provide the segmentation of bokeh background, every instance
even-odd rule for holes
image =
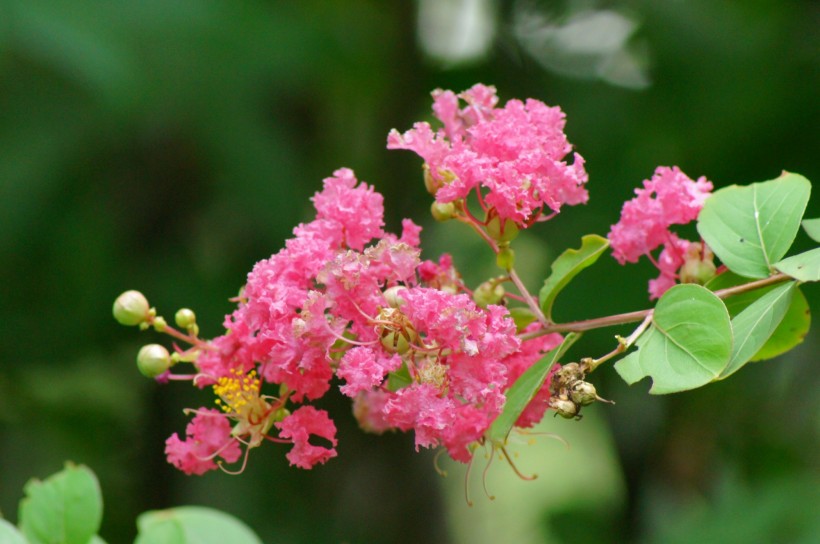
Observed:
[[[435,474],[431,452],[414,453],[411,435],[368,436],[357,430],[343,398],[327,403],[340,428],[339,457],[311,472],[288,468],[284,448],[272,445],[253,451],[245,474],[184,477],[164,463],[163,439],[185,428],[182,408],[209,402],[208,394],[183,385],[161,387],[140,377],[133,362],[138,347],[159,337],[118,326],[109,315],[113,300],[123,289],[140,288],[168,318],[183,305],[196,309],[204,335],[220,334],[222,317],[253,263],[278,250],[298,222],[310,219],[309,198],[336,167],[349,166],[385,195],[389,227],[396,232],[403,216],[421,223],[426,258],[451,250],[473,286],[493,270],[488,254],[458,226],[432,224],[416,155],[384,150],[387,131],[430,117],[430,91],[438,87],[462,91],[478,81],[495,85],[502,99],[533,97],[564,108],[568,136],[588,163],[590,201],[521,237],[518,252],[525,279],[537,291],[552,258],[589,231],[605,234],[634,188],[659,165],[678,165],[692,177],[705,175],[719,186],[772,179],[785,169],[819,181],[820,4],[813,1],[555,1],[427,0],[392,2],[353,0],[251,1],[3,0],[0,4],[0,462],[0,511],[14,521],[25,481],[55,473],[66,459],[88,464],[100,477],[107,510],[101,535],[111,543],[132,541],[138,512],[184,504],[203,504],[226,510],[247,522],[267,542],[613,542],[816,542],[820,531],[816,507],[820,498],[820,377],[816,325],[801,347],[777,360],[750,365],[729,380],[676,396],[648,397],[646,382],[627,388],[609,366],[593,376],[600,393],[618,404],[591,408],[581,423],[547,419],[542,430],[566,438],[570,449],[545,437],[519,449],[521,471],[540,475],[535,482],[522,482],[501,462],[488,471],[492,502],[481,492],[481,465],[468,481],[476,506],[465,506],[463,469],[451,466],[446,480]],[[559,299],[558,318],[574,319],[646,308],[650,265],[620,267],[607,257]],[[611,349],[614,328],[591,336],[590,350],[601,354]],[[820,288],[804,289],[814,308],[820,308]],[[808,214],[820,216],[817,194]]]

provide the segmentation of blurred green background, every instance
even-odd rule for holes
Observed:
[[[211,402],[207,394],[182,385],[160,387],[138,375],[133,361],[138,347],[158,337],[119,327],[110,316],[111,303],[121,291],[138,287],[166,317],[183,305],[196,309],[205,336],[220,334],[222,317],[253,263],[278,250],[298,222],[310,219],[309,198],[336,167],[349,166],[385,195],[389,229],[397,232],[402,216],[421,222],[426,258],[451,250],[473,286],[492,268],[485,251],[458,226],[432,224],[416,155],[385,150],[386,132],[429,118],[431,89],[463,90],[478,81],[495,85],[502,99],[534,97],[567,112],[569,138],[587,161],[591,201],[522,236],[518,250],[525,279],[537,291],[551,258],[589,232],[606,233],[634,188],[659,165],[678,165],[692,177],[705,175],[719,186],[772,179],[785,169],[819,181],[820,3],[807,1],[529,1],[451,0],[399,1],[1,0],[0,10],[0,324],[0,511],[14,521],[24,481],[54,473],[67,459],[88,464],[100,477],[107,508],[101,535],[113,544],[133,540],[137,512],[185,503],[222,508],[246,521],[267,542],[817,542],[820,492],[820,377],[816,326],[801,347],[778,360],[750,365],[731,379],[690,393],[650,399],[646,383],[627,388],[609,366],[593,376],[600,393],[618,404],[591,408],[581,423],[547,419],[542,430],[567,438],[570,448],[545,438],[519,449],[521,470],[540,474],[537,482],[522,482],[500,462],[489,470],[490,501],[482,494],[479,466],[469,482],[476,507],[465,506],[463,469],[454,466],[444,481],[435,474],[431,452],[414,453],[411,435],[368,436],[357,430],[343,398],[327,401],[339,428],[339,458],[310,472],[287,468],[284,448],[272,445],[253,451],[245,474],[184,477],[164,462],[163,440],[186,426],[181,408]],[[625,268],[606,258],[559,300],[558,319],[577,319],[647,307],[646,282],[654,274],[647,264]],[[590,351],[605,353],[620,329],[591,335]],[[804,289],[815,310],[820,307],[820,288]],[[820,216],[817,194],[808,215]]]

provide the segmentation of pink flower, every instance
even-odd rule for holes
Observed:
[[[396,428],[405,431],[412,429],[415,431],[415,439],[416,451],[421,447],[429,448],[437,446],[440,442],[441,434],[449,425],[453,424],[455,416],[454,411],[455,404],[451,399],[441,396],[441,392],[433,384],[414,384],[401,389],[385,404],[383,412],[386,421]]]
[[[573,205],[587,202],[588,195],[584,186],[587,180],[583,159],[576,152],[571,165],[564,160],[572,148],[564,133],[564,113],[557,107],[549,107],[539,101],[530,99],[525,102],[511,100],[502,108],[496,108],[495,88],[477,85],[458,96],[450,91],[435,90],[433,111],[445,126],[434,133],[427,123],[416,123],[413,129],[401,134],[394,130],[388,135],[388,149],[410,149],[421,156],[429,167],[430,175],[438,181],[435,194],[438,202],[451,202],[466,198],[473,190],[481,191],[484,205],[495,212],[502,220],[512,220],[522,227],[528,227],[546,207],[552,212],[559,212],[563,204]],[[458,109],[458,97],[468,104],[462,109]]]
[[[368,347],[357,346],[351,349],[343,356],[336,373],[338,377],[344,379],[347,383],[340,388],[342,393],[351,397],[362,391],[369,390],[380,385],[388,373],[398,369],[402,363],[401,357],[397,355],[387,356]]]
[[[230,463],[237,461],[241,455],[239,444],[231,435],[231,426],[228,419],[219,410],[202,408],[186,427],[186,441],[181,441],[176,433],[167,439],[165,451],[169,463],[187,474],[194,474],[199,475],[219,467],[214,461],[217,456]]]
[[[657,279],[650,281],[649,289],[651,298],[658,298],[676,283],[678,270],[682,266],[689,242],[680,239],[669,230],[671,225],[688,223],[696,219],[713,186],[704,176],[694,182],[676,167],[658,167],[651,179],[643,182],[644,188],[635,190],[636,197],[624,204],[619,222],[612,226],[608,237],[615,257],[619,263],[636,262],[643,255],[648,256],[662,273]],[[652,252],[660,246],[664,247],[657,262],[652,256]]]
[[[334,171],[334,176],[324,180],[324,189],[312,198],[317,211],[317,220],[332,220],[343,234],[347,247],[361,251],[371,239],[383,236],[383,197],[370,186],[363,184],[356,186],[358,182],[352,170],[345,168]]]
[[[311,406],[302,406],[282,421],[274,424],[280,430],[279,437],[292,440],[294,446],[286,456],[290,463],[304,469],[309,469],[318,464],[323,464],[328,460],[338,455],[334,447],[337,445],[336,428],[326,411],[317,409]],[[312,444],[308,441],[312,435],[328,441],[332,448]]]

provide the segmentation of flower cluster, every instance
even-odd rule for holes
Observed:
[[[435,132],[427,122],[416,123],[412,129],[402,134],[393,129],[388,136],[388,149],[411,149],[424,159],[428,176],[428,188],[439,203],[460,203],[473,191],[490,219],[497,216],[503,225],[507,219],[524,229],[539,219],[559,212],[562,206],[585,203],[589,196],[584,186],[587,180],[583,157],[574,152],[572,165],[563,160],[573,150],[564,133],[565,116],[559,107],[550,107],[535,99],[508,101],[503,108],[498,108],[495,88],[478,84],[460,94],[439,90],[433,92],[433,113],[444,125]],[[547,216],[541,216],[545,209],[549,210]],[[460,98],[466,105],[460,108]]]
[[[405,218],[400,236],[385,232],[383,197],[348,169],[338,169],[312,199],[316,214],[312,221],[298,225],[282,250],[254,266],[237,300],[237,308],[224,319],[225,334],[210,340],[201,339],[193,311],[181,308],[174,320],[185,332],[170,327],[139,292],[129,290],[116,300],[113,313],[121,324],[155,328],[191,345],[172,354],[158,343],[142,347],[138,356],[139,371],[162,382],[187,379],[214,392],[217,407],[196,408],[183,440],[176,433],[165,442],[168,461],[187,474],[199,474],[234,463],[267,440],[292,445],[286,456],[292,465],[308,469],[337,456],[336,428],[328,413],[313,404],[334,388],[352,399],[354,415],[362,428],[368,432],[413,431],[416,449],[442,446],[453,459],[470,463],[476,447],[490,440],[507,456],[499,436],[509,431],[510,420],[523,429],[537,424],[549,408],[565,418],[578,418],[581,407],[602,399],[585,379],[588,372],[630,346],[623,343],[606,356],[546,367],[533,365],[564,340],[559,334],[612,324],[605,320],[590,320],[581,327],[552,322],[515,272],[511,244],[519,230],[557,214],[563,206],[587,202],[585,162],[576,152],[570,165],[564,159],[572,151],[564,132],[564,112],[535,100],[512,100],[499,108],[494,88],[478,84],[460,94],[436,90],[432,110],[443,126],[435,131],[425,122],[402,134],[394,130],[388,135],[388,148],[413,150],[425,160],[425,184],[435,199],[433,217],[466,222],[490,246],[504,275],[489,279],[472,291],[464,285],[448,254],[435,261],[421,260],[420,227]],[[608,234],[614,256],[622,264],[647,256],[662,273],[648,285],[652,298],[658,298],[677,281],[703,281],[714,272],[711,252],[703,242],[686,242],[669,229],[695,220],[713,186],[704,177],[694,182],[677,168],[661,167],[623,208],[621,218]],[[504,411],[508,394],[512,395],[502,432],[491,426]],[[520,302],[517,325],[506,305],[511,299]],[[484,215],[478,218],[466,201],[473,194]],[[180,372],[176,363],[191,363],[194,372]],[[506,293],[505,282],[513,283],[518,293]]]
[[[310,404],[328,393],[336,379],[342,393],[354,399],[354,411],[363,428],[377,433],[389,430],[414,431],[417,448],[443,445],[454,459],[465,462],[505,404],[505,391],[522,372],[561,341],[560,334],[542,335],[522,343],[506,307],[496,305],[478,306],[462,283],[448,255],[437,263],[420,261],[419,226],[405,219],[401,237],[383,231],[383,198],[370,186],[358,182],[350,169],[340,169],[324,181],[324,189],[312,198],[317,214],[313,221],[298,226],[281,251],[255,265],[240,296],[236,310],[225,318],[226,333],[209,341],[194,338],[192,350],[178,353],[176,358],[193,363],[195,372],[189,376],[198,387],[212,387],[220,409],[197,409],[183,441],[175,434],[165,443],[169,462],[188,474],[199,474],[240,459],[240,444],[249,450],[267,439],[294,445],[287,456],[291,464],[307,469],[336,456],[336,428],[327,413]],[[550,400],[547,383],[519,419],[521,426],[531,426],[542,418]],[[276,396],[261,393],[266,384],[278,386]],[[163,380],[185,377],[169,370],[158,377]]]
[[[713,185],[704,176],[695,181],[688,177],[677,167],[658,167],[651,179],[643,181],[643,188],[635,189],[636,197],[624,204],[619,222],[612,226],[608,237],[615,257],[620,264],[637,262],[641,256],[646,255],[660,271],[659,277],[649,281],[649,292],[652,299],[658,298],[679,280],[685,282],[703,280],[703,269],[713,268],[711,250],[701,242],[691,242],[680,238],[670,230],[670,225],[684,225],[696,219],[706,198],[710,195]],[[656,259],[651,252],[662,246],[662,250]],[[688,263],[686,270],[696,270],[688,274],[681,269]]]

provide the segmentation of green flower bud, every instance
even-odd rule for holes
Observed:
[[[178,326],[187,330],[196,324],[196,317],[194,312],[190,309],[186,308],[182,308],[177,311],[175,315],[175,322]]]
[[[424,163],[423,168],[423,175],[425,187],[428,192],[429,193],[434,196],[442,184],[440,180],[436,179],[431,173],[428,163]]]
[[[410,344],[404,333],[400,331],[385,330],[381,337],[381,343],[385,350],[390,353],[397,353],[401,355],[407,353],[410,347]]]
[[[515,256],[514,252],[511,248],[507,247],[502,247],[499,251],[496,257],[496,262],[499,267],[506,271],[509,271],[513,269],[515,261]]]
[[[578,412],[578,407],[575,403],[568,399],[560,397],[551,397],[548,405],[559,415],[567,419],[577,416]]]
[[[135,290],[129,290],[118,296],[113,305],[113,316],[120,324],[128,326],[138,325],[150,317],[150,307],[148,302],[144,295],[140,292]]]
[[[681,267],[679,273],[681,283],[696,283],[702,285],[714,277],[716,272],[716,267],[713,261],[714,255],[712,251],[706,246],[700,243],[691,243],[686,253],[684,263]]]
[[[165,320],[162,316],[157,316],[153,322],[153,326],[154,330],[161,333],[165,331],[167,326],[167,322]]]
[[[436,221],[443,222],[450,220],[454,217],[456,208],[452,202],[442,203],[434,201],[431,206],[431,214]]]
[[[407,288],[403,286],[393,286],[384,291],[383,294],[385,300],[391,308],[398,308],[405,303],[405,300],[400,296],[400,292]]]
[[[491,281],[486,281],[477,287],[473,293],[473,299],[476,304],[481,307],[484,308],[491,304],[497,304],[502,301],[505,294],[505,288],[499,283]]]
[[[149,378],[153,378],[163,373],[169,369],[172,363],[170,354],[164,346],[157,344],[150,344],[142,347],[137,356],[137,365],[140,372],[145,376]]]
[[[508,243],[516,238],[519,232],[518,224],[511,220],[505,220],[503,226],[502,226],[500,218],[496,215],[494,215],[487,224],[486,229],[488,234],[495,240],[500,243]]]

